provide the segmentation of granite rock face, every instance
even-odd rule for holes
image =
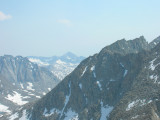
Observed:
[[[104,119],[113,120],[159,120],[160,104],[159,100],[160,92],[160,80],[159,76],[160,70],[160,44],[154,44],[154,47],[143,38],[145,37],[141,37],[133,40],[128,41],[124,40],[120,40],[116,42],[111,45],[104,48],[99,53],[89,57],[82,61],[74,71],[66,77],[65,77],[61,83],[60,83],[46,95],[34,104],[30,104],[19,111],[14,111],[17,116],[15,120],[23,117],[30,120],[96,120],[106,120]],[[14,116],[6,116],[9,118]]]

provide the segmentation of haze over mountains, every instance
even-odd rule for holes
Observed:
[[[104,119],[113,120],[160,120],[160,107],[159,109],[160,101],[160,79],[159,75],[160,69],[160,36],[150,43],[148,43],[143,36],[142,36],[133,40],[126,41],[125,39],[120,40],[102,49],[99,53],[89,57],[82,61],[76,68],[73,72],[66,77],[53,89],[46,95],[35,103],[33,104],[29,104],[21,109],[20,111],[15,111],[12,115],[3,117],[3,119],[18,120],[79,120],[106,120]]]

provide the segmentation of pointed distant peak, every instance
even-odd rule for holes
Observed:
[[[77,56],[75,54],[71,52],[68,52],[63,55],[64,56],[72,57],[75,56],[73,57]]]

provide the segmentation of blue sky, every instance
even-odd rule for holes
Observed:
[[[37,56],[46,56],[61,55],[69,51],[70,51],[78,55],[87,56],[92,55],[100,51],[104,47],[122,38],[131,39],[144,35],[149,42],[160,35],[160,17],[159,13],[160,9],[160,0],[136,0],[132,1],[126,0],[72,0],[16,0],[0,0],[0,55],[6,54],[28,56],[32,55]]]

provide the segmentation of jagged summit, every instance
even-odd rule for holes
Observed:
[[[149,45],[145,38],[143,37],[145,36],[139,36],[141,37],[132,40],[128,40],[128,41],[124,39],[119,40],[114,43],[110,45],[105,47],[106,48],[103,48],[101,52],[106,52],[106,51],[114,53],[119,53],[125,55],[129,53],[138,53],[140,51],[145,50],[149,50]]]

